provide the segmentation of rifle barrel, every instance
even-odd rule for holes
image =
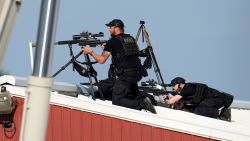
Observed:
[[[79,39],[77,40],[67,40],[59,41],[54,44],[58,45],[71,44],[79,44],[80,46],[89,45],[93,47],[94,46],[99,45],[97,44],[102,44],[107,42],[107,40],[90,39]]]

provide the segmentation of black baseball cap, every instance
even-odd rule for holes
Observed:
[[[113,26],[118,27],[122,29],[124,29],[124,23],[119,19],[114,19],[107,24],[106,25],[106,26],[111,27]]]
[[[185,84],[185,79],[181,77],[175,77],[173,80],[172,79],[170,84],[167,84],[167,86],[171,87],[175,85],[175,84],[179,84],[180,83]]]

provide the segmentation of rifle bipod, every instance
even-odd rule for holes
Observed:
[[[85,58],[86,62],[80,63],[87,66],[87,69],[78,64],[77,58],[82,55],[83,52],[81,51],[75,56],[74,57],[73,52],[71,46],[72,45],[69,45],[70,49],[70,54],[72,58],[64,65],[55,73],[50,77],[55,77],[62,71],[66,68],[71,64],[73,64],[73,70],[75,69],[81,75],[89,78],[89,82],[91,93],[92,99],[95,100],[96,98],[94,91],[94,85],[96,85],[100,94],[100,98],[101,100],[105,100],[103,93],[100,90],[98,81],[97,76],[97,74],[92,65],[93,64],[98,62],[91,62],[89,56],[87,55],[85,55]],[[92,79],[93,76],[95,80],[95,84],[93,84]]]

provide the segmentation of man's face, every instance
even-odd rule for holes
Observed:
[[[109,29],[109,31],[111,35],[115,35],[115,29],[116,27],[115,26],[111,26]]]
[[[174,84],[172,87],[172,91],[176,94],[180,92],[181,91],[180,84]]]

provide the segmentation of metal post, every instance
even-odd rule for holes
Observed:
[[[13,29],[16,17],[18,15],[20,7],[21,7],[22,1],[23,0],[0,0],[0,65],[2,64],[6,50],[7,50],[9,40],[11,36],[12,30]]]
[[[20,141],[45,141],[47,126],[48,122],[49,104],[52,82],[52,78],[49,77],[50,75],[53,51],[54,40],[57,22],[58,15],[59,5],[60,0],[42,0],[40,14],[39,26],[38,30],[37,41],[37,45],[35,57],[35,62],[33,72],[33,76],[29,76],[27,84],[28,85],[25,99],[23,116],[22,120],[22,124],[20,137]]]

